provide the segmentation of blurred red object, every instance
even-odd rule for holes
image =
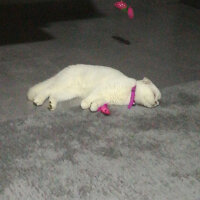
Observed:
[[[131,6],[130,8],[129,6],[128,11],[128,16],[131,20],[134,16],[134,12]]]
[[[116,8],[121,9],[119,10],[126,9],[127,8],[127,4],[126,3],[122,1],[117,1],[119,2],[115,2],[114,5]]]

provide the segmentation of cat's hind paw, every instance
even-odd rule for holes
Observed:
[[[49,104],[48,109],[52,111],[56,109],[57,103],[57,101],[55,99],[51,98],[49,98]]]
[[[33,104],[37,106],[40,106],[44,103],[45,99],[45,98],[41,96],[37,96],[33,101]]]

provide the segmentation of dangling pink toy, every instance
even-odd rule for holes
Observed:
[[[104,105],[99,107],[97,111],[99,111],[106,115],[110,115],[110,109],[109,111],[108,106],[109,105],[105,104]]]
[[[134,8],[130,7],[128,9],[128,15],[130,19],[133,19],[134,18],[134,14],[133,9]]]
[[[125,2],[121,1],[117,2],[115,2],[114,5],[116,8],[121,9],[119,10],[126,9],[127,8],[127,4]]]
[[[115,2],[114,5],[115,7],[123,11],[127,12],[129,18],[132,19],[134,18],[134,12],[132,7],[130,6],[128,7],[126,3],[121,0],[122,1]]]

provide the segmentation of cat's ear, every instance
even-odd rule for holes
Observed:
[[[153,82],[151,80],[145,77],[144,77],[142,81],[146,84],[151,84]]]

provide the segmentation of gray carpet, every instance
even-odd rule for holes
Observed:
[[[134,199],[139,200],[151,199],[158,200],[174,199],[179,200],[199,200],[200,194],[200,138],[199,131],[200,123],[199,119],[200,113],[200,82],[196,81],[186,84],[182,84],[162,90],[163,100],[160,107],[153,109],[136,106],[129,110],[124,106],[111,106],[111,116],[105,116],[100,113],[93,113],[81,110],[78,99],[71,103],[68,110],[61,110],[61,104],[57,111],[51,112],[39,108],[35,112],[24,119],[12,120],[1,123],[0,127],[1,153],[1,170],[0,175],[1,183],[1,192],[0,199],[24,200],[31,199],[60,199],[88,199],[109,200],[113,199],[128,200]]]
[[[200,200],[200,67],[200,25],[200,15],[199,10],[181,4],[176,0],[165,0],[163,5],[156,6],[156,2],[160,1],[136,0],[132,2],[135,10],[135,18],[131,22],[124,14],[114,9],[112,0],[89,0],[83,1],[93,8],[99,10],[100,15],[88,16],[87,12],[82,15],[63,15],[63,1],[67,4],[70,0],[30,0],[30,2],[47,2],[40,4],[35,4],[34,11],[36,16],[31,14],[28,19],[26,7],[19,5],[23,15],[18,15],[17,6],[5,6],[0,2],[0,20],[5,26],[0,26],[0,36],[0,200],[171,200]],[[103,65],[114,67],[128,75],[137,79],[147,76],[160,88],[163,96],[161,105],[154,109],[148,109],[140,106],[136,106],[129,110],[124,106],[111,106],[111,116],[105,116],[100,113],[80,110],[80,99],[59,103],[57,109],[53,112],[47,111],[47,103],[41,107],[35,108],[26,98],[26,92],[30,86],[49,77],[68,65],[78,63]],[[49,12],[46,19],[41,17],[46,6],[53,12]],[[6,20],[8,10],[11,16]],[[10,0],[6,2],[19,2],[16,0]],[[57,2],[54,7],[53,1]]]

